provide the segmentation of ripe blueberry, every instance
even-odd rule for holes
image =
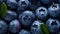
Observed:
[[[31,27],[31,30],[32,34],[41,34],[40,29],[40,25],[43,24],[41,21],[34,21]]]
[[[14,11],[8,10],[7,9],[6,16],[5,14],[4,18],[6,21],[10,21],[16,18],[17,16],[17,15]]]
[[[17,33],[18,32],[20,28],[20,24],[18,20],[12,20],[9,25],[9,31],[11,31],[13,33]]]
[[[7,0],[6,3],[10,10],[11,9],[16,9],[17,7],[17,1],[15,0]]]
[[[57,32],[57,31],[59,28],[59,22],[60,24],[59,20],[50,18],[50,19],[47,20],[46,24],[48,27],[51,33],[52,32]]]
[[[27,26],[31,24],[32,22],[33,20],[34,22],[35,15],[31,12],[33,11],[24,11],[23,13],[19,15],[19,20],[22,24]]]
[[[45,20],[48,18],[48,12],[46,8],[44,7],[38,7],[40,8],[36,9],[35,14],[38,19]]]
[[[21,11],[19,10],[24,10],[28,7],[29,3],[29,1],[27,0],[19,0],[18,3],[18,10]]]
[[[7,32],[7,25],[5,21],[1,20],[0,21],[0,34],[3,34]]]
[[[58,4],[55,4],[51,5],[48,9],[48,13],[49,11],[50,16],[56,18],[60,16],[60,5]]]

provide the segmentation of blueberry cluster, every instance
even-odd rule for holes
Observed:
[[[48,28],[50,33],[48,34],[60,34],[60,0],[0,0],[0,5],[2,2],[6,2],[5,3],[7,6],[8,10],[6,11],[6,15],[2,18],[0,18],[0,34],[42,34],[40,30],[40,25],[42,24],[46,24]]]

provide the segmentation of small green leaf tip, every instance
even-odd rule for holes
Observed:
[[[41,23],[40,28],[41,34],[49,34],[50,32],[47,26],[48,25],[42,24]]]
[[[4,3],[0,4],[0,16],[2,19],[5,15],[7,10],[7,7],[5,3],[3,2]]]

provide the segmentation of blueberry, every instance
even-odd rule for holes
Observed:
[[[29,0],[30,2],[29,6],[30,8],[30,9],[34,10],[41,6],[41,3],[37,0]]]
[[[9,25],[9,31],[11,31],[13,33],[17,33],[18,32],[20,28],[20,24],[18,20],[12,20]]]
[[[36,9],[35,14],[37,18],[45,21],[48,17],[48,12],[46,8],[44,7],[40,7]]]
[[[53,2],[53,0],[40,0],[41,3],[46,4],[52,4]]]
[[[59,25],[60,21],[59,20],[50,18],[50,19],[47,20],[46,24],[48,27],[51,33],[52,32],[57,32],[59,28]]]
[[[23,29],[18,33],[21,34],[32,34],[28,31]]]
[[[58,4],[54,4],[53,2],[53,6],[52,4],[48,9],[48,13],[49,11],[50,16],[55,18],[59,17],[60,13],[60,5]]]
[[[43,24],[41,21],[34,21],[31,27],[31,30],[32,34],[41,34],[40,29],[40,25]]]
[[[19,14],[19,20],[22,24],[27,26],[31,24],[32,22],[33,20],[34,22],[35,15],[31,12],[33,11],[25,11],[21,14]]]
[[[6,21],[10,21],[16,18],[17,16],[16,12],[9,10],[7,10],[6,15],[5,14],[4,18]]]
[[[5,21],[1,20],[0,21],[0,34],[3,34],[7,32],[7,27],[8,27]]]
[[[19,0],[18,3],[18,10],[20,11],[21,10],[25,10],[29,5],[29,1],[27,0]]]
[[[11,9],[16,9],[17,7],[17,1],[15,0],[7,0],[6,3],[10,10]]]

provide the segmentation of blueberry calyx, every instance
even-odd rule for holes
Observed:
[[[43,15],[44,15],[45,10],[44,9],[40,9],[42,10],[39,10],[40,14]]]
[[[53,3],[53,4],[52,8],[55,9],[57,8],[57,5]]]
[[[52,21],[51,25],[54,26],[52,25],[57,25],[56,21]]]

